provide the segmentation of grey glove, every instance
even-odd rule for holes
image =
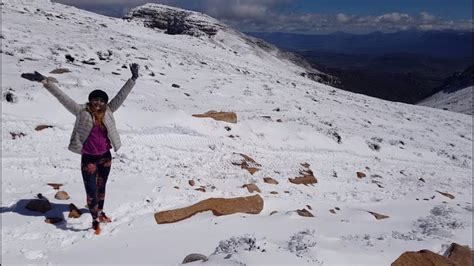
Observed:
[[[132,74],[132,78],[131,79],[135,81],[139,76],[138,72],[139,68],[139,65],[135,63],[131,63],[133,64],[130,64],[130,69]]]
[[[25,73],[21,74],[21,77],[31,81],[40,82],[47,78],[38,72],[36,71],[33,73]]]

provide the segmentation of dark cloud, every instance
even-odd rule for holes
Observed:
[[[172,0],[56,0],[56,1],[106,15],[120,17],[134,7],[150,2],[163,4],[202,12],[222,21],[242,31],[262,31],[275,32],[273,31],[308,33],[324,33],[336,31],[358,32],[385,31],[393,31],[409,29],[432,30],[450,29],[461,30],[473,30],[473,20],[455,21],[448,21],[422,10],[417,16],[399,12],[391,12],[379,15],[365,16],[341,13],[337,14],[325,14],[293,12],[297,0]]]

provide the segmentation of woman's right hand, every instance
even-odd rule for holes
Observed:
[[[39,73],[40,72],[35,71],[34,73],[25,73],[21,74],[21,78],[22,77],[31,81],[40,82],[42,82],[46,80],[46,77]]]

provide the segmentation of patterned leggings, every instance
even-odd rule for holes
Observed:
[[[112,159],[110,151],[108,151],[101,155],[91,155],[83,154],[81,158],[81,170],[87,196],[87,204],[93,219],[97,219],[98,215],[98,212],[103,210],[104,202],[105,198],[106,184],[108,176],[110,172]]]

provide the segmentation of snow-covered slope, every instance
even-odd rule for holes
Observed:
[[[457,90],[453,92],[449,92],[441,91],[418,103],[418,105],[427,106],[435,108],[457,112],[470,115],[474,115],[473,108],[473,86],[470,86],[463,89]]]
[[[209,264],[316,264],[387,265],[406,250],[430,249],[440,253],[451,242],[472,245],[472,121],[471,116],[424,107],[389,102],[343,91],[312,81],[300,75],[305,69],[264,49],[251,45],[229,31],[219,31],[213,36],[170,35],[143,26],[143,21],[114,19],[47,1],[11,0],[2,2],[2,264],[144,264],[177,265],[189,252],[209,255]],[[141,64],[141,76],[122,108],[114,115],[124,146],[114,155],[105,208],[114,222],[104,226],[102,236],[95,236],[90,230],[90,216],[86,213],[77,219],[67,218],[68,203],[84,207],[85,195],[79,168],[80,156],[66,150],[74,119],[40,84],[21,79],[19,74],[36,70],[44,74],[58,68],[68,68],[71,72],[51,75],[58,79],[60,88],[78,102],[84,103],[90,90],[101,88],[112,97],[130,75],[127,65],[133,62]],[[210,213],[202,213],[175,224],[157,225],[153,216],[154,212],[186,206],[211,197],[233,197],[251,195],[242,185],[255,182],[265,203],[263,211],[257,215],[238,214],[215,217]],[[40,192],[55,204],[54,209],[44,215],[24,210],[25,201],[33,197]],[[236,125],[192,116],[209,110],[232,111],[239,117]],[[313,186],[295,185],[287,180],[298,176],[303,163],[307,163],[319,182]],[[237,153],[247,154],[258,162],[261,170],[252,175],[233,163],[242,159]],[[65,201],[56,200],[49,182],[60,182],[72,198]],[[44,222],[45,216],[65,216],[66,222],[54,226]],[[300,217],[295,211],[305,208],[315,217]],[[388,219],[376,220],[368,211],[389,215]],[[279,185],[265,184],[262,179],[269,176],[277,180]],[[40,123],[54,126],[40,131],[34,129]],[[356,172],[364,172],[366,176],[358,179]],[[440,192],[452,194],[454,199],[443,196]],[[194,188],[188,184],[189,179],[196,182]],[[207,192],[194,190],[201,185]]]

